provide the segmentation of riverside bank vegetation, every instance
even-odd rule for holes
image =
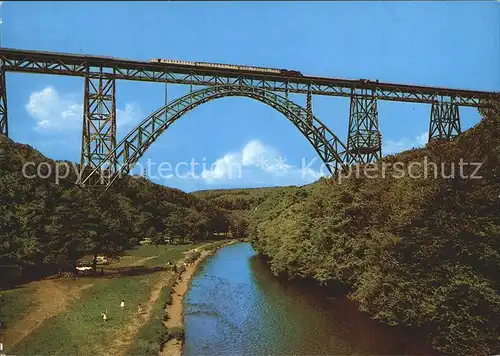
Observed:
[[[436,163],[483,162],[480,172],[482,179],[464,179],[457,175],[452,179],[413,179],[408,176],[396,179],[388,171],[384,178],[346,177],[340,184],[333,179],[324,179],[304,187],[290,187],[204,191],[189,194],[152,183],[146,179],[129,177],[105,194],[85,191],[74,185],[76,177],[70,176],[56,186],[54,178],[23,178],[22,167],[27,162],[48,162],[54,167],[55,163],[27,145],[17,144],[0,134],[0,284],[9,285],[53,274],[60,269],[74,271],[77,260],[87,255],[115,257],[138,244],[140,239],[147,237],[157,245],[167,243],[200,242],[228,235],[237,238],[250,236],[253,247],[267,259],[273,273],[294,280],[311,280],[330,288],[338,286],[366,312],[383,323],[413,327],[424,332],[433,346],[443,354],[484,355],[500,353],[500,108],[498,104],[496,109],[483,111],[483,121],[451,142],[433,142],[422,148],[383,158],[386,163],[427,161]],[[160,342],[165,342],[165,333],[161,326],[162,311],[156,310],[154,320],[139,332],[139,350],[155,353]],[[162,305],[164,297],[156,302]]]
[[[458,174],[452,179],[413,179],[408,176],[397,179],[388,174],[383,178],[369,179],[365,177],[344,179],[340,185],[333,179],[323,179],[309,186],[277,190],[250,213],[251,229],[251,241],[255,249],[267,258],[274,274],[286,276],[291,279],[310,279],[324,285],[343,284],[348,290],[348,296],[359,303],[359,308],[384,323],[414,327],[424,331],[432,345],[440,352],[446,354],[477,355],[499,354],[500,347],[500,104],[493,110],[484,110],[482,122],[450,142],[431,142],[423,149],[415,149],[384,158],[383,162],[422,162],[425,156],[432,162],[458,165],[461,158],[466,162],[483,162],[480,172],[482,179],[462,179]]]
[[[53,274],[60,270],[74,271],[78,260],[87,255],[93,256],[95,270],[97,256],[117,257],[127,249],[137,245],[142,238],[149,238],[155,244],[196,242],[223,237],[231,231],[236,238],[246,229],[240,220],[235,220],[236,215],[203,199],[187,193],[155,184],[141,177],[125,177],[125,181],[103,194],[76,186],[77,177],[73,174],[56,184],[55,169],[56,162],[45,157],[29,146],[16,143],[0,134],[0,272],[1,276],[0,287]],[[51,168],[50,173],[46,178],[39,178],[35,168],[42,162],[47,162]],[[27,176],[23,175],[23,166],[28,162],[35,162],[26,169]],[[49,173],[42,170],[42,177]]]

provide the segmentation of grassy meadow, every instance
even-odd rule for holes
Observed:
[[[31,297],[34,292],[33,285],[16,288],[0,292],[0,313],[2,322],[4,328],[8,328],[13,325],[14,325],[19,316],[24,314],[35,308],[39,302]]]
[[[12,347],[5,343],[4,347],[9,354],[46,354],[57,355],[80,354],[106,354],[112,352],[113,344],[137,315],[138,305],[148,305],[152,288],[163,280],[167,275],[163,267],[167,261],[178,261],[186,251],[207,244],[205,243],[174,246],[159,246],[145,245],[129,251],[121,258],[107,265],[98,267],[104,269],[104,276],[82,276],[75,279],[54,279],[55,283],[86,285],[69,303],[66,309],[46,319]],[[2,317],[7,327],[15,327],[16,320],[29,316],[30,312],[41,303],[50,303],[50,300],[39,301],[34,290],[37,282],[32,282],[29,288],[23,287],[1,292],[5,301],[2,307]],[[150,320],[138,331],[137,340],[130,347],[142,350],[141,354],[149,350],[158,349],[158,336],[164,334],[161,329],[162,325],[157,321],[163,317],[163,307],[172,282],[168,277],[158,299],[154,303]],[[106,309],[108,313],[108,320],[104,323],[101,314]],[[125,302],[125,308],[121,310],[120,305],[122,298]]]

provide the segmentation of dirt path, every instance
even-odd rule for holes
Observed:
[[[115,356],[116,355],[125,355],[128,348],[133,342],[136,335],[140,328],[149,321],[154,306],[160,295],[162,289],[165,285],[166,281],[172,276],[172,272],[162,272],[157,283],[152,288],[149,299],[146,305],[145,305],[143,313],[139,316],[134,315],[130,323],[129,322],[124,330],[123,330],[109,347],[105,355]]]
[[[183,327],[183,298],[189,287],[190,281],[196,270],[198,265],[208,254],[209,252],[203,251],[200,256],[193,264],[189,265],[186,269],[181,275],[179,279],[173,289],[172,294],[172,301],[166,310],[168,317],[167,321],[164,323],[167,328],[178,327]]]
[[[10,348],[19,342],[49,318],[66,310],[72,299],[77,298],[82,291],[93,285],[90,284],[77,285],[60,280],[41,280],[43,281],[32,282],[34,285],[33,297],[37,298],[37,305],[35,309],[31,310],[17,323],[11,328],[4,331],[4,344]]]
[[[202,251],[200,257],[195,262],[188,266],[184,272],[181,275],[174,287],[172,293],[172,301],[165,311],[168,315],[168,319],[164,324],[166,328],[180,327],[184,327],[183,302],[184,297],[190,286],[191,280],[195,273],[199,264],[207,257],[214,253],[216,251]],[[182,354],[183,343],[176,339],[170,339],[164,346],[162,352],[160,352],[160,356],[181,356]],[[234,243],[234,241],[221,246],[221,248]]]
[[[194,263],[189,265],[177,281],[172,291],[172,302],[165,310],[168,315],[168,319],[164,324],[166,328],[183,327],[183,299],[189,287],[191,279],[196,271],[197,267],[210,253],[206,251],[203,251],[198,259]],[[178,356],[182,355],[182,342],[176,339],[170,339],[164,346],[160,355],[165,356]]]
[[[160,295],[162,288],[165,287],[165,283],[170,279],[173,273],[169,271],[170,272],[163,272],[157,283],[153,286],[148,303],[144,307],[144,312],[138,317],[134,317],[130,323],[128,323],[126,327],[108,349],[106,355],[113,356],[115,355],[120,356],[124,356],[128,348],[133,342],[136,335],[140,328],[150,320],[153,308]],[[137,266],[150,259],[158,257],[159,256],[152,256],[136,261],[133,265]],[[191,250],[184,252],[185,257],[192,252],[205,246],[203,245]],[[179,264],[184,262],[185,258],[177,262]],[[174,355],[168,354],[170,356]]]
[[[159,354],[162,356],[182,356],[183,343],[180,340],[176,339],[171,339],[165,344],[163,349],[161,353]]]
[[[159,257],[159,255],[155,255],[157,256],[151,256],[143,258],[140,259],[136,261],[129,265],[131,267],[135,267],[143,265],[143,264],[149,260]]]
[[[68,307],[71,300],[79,296],[82,291],[92,286],[92,283],[84,284],[80,285],[60,279],[48,279],[39,281],[32,282],[25,287],[28,288],[33,288],[33,297],[36,298],[36,307],[28,312],[25,316],[20,316],[21,318],[12,328],[4,330],[4,345],[11,347],[18,343],[50,317],[65,311]],[[151,256],[137,260],[129,266],[138,266],[143,265],[146,261],[159,257],[157,256]],[[152,291],[159,295],[161,288],[156,291]]]

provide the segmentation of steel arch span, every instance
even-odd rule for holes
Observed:
[[[324,124],[305,109],[287,98],[270,91],[254,87],[229,85],[218,85],[191,92],[183,97],[176,99],[152,113],[126,135],[124,139],[80,182],[81,186],[95,186],[100,185],[109,188],[117,178],[129,172],[152,143],[178,119],[187,112],[202,104],[215,99],[233,96],[248,97],[259,101],[275,109],[280,112],[293,123],[311,144],[332,174],[344,167],[351,157],[345,144]],[[114,162],[117,167],[116,173],[107,166],[110,162]]]

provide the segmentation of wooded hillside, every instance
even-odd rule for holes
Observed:
[[[223,233],[229,231],[229,218],[223,210],[204,200],[178,190],[158,185],[139,177],[127,177],[123,183],[103,194],[93,190],[83,189],[75,185],[76,179],[74,172],[67,178],[56,184],[55,169],[56,162],[45,157],[29,146],[16,143],[0,134],[0,268],[3,283],[10,283],[13,274],[29,279],[52,273],[58,270],[74,268],[76,260],[87,254],[95,255],[117,256],[125,249],[137,244],[140,239],[148,237],[157,243],[169,240],[200,240],[212,237],[214,233]],[[53,172],[46,179],[36,176],[36,168],[40,162],[47,162]],[[23,164],[33,162],[25,171],[34,178],[23,177]],[[42,177],[48,174],[48,166],[41,168]]]
[[[424,149],[412,150],[385,158],[382,162],[402,162],[407,165],[412,162],[422,162],[426,156],[429,162],[443,163],[448,176],[453,162],[457,176],[448,179],[436,178],[431,174],[428,178],[392,177],[393,170],[388,170],[385,178],[370,179],[366,177],[344,179],[340,184],[334,179],[323,179],[311,186],[276,191],[250,214],[252,245],[262,254],[268,257],[271,269],[276,275],[283,274],[292,279],[311,279],[328,286],[340,282],[349,289],[349,297],[359,303],[360,308],[385,323],[406,325],[423,329],[433,346],[444,354],[483,355],[500,353],[500,108],[483,112],[483,121],[451,142],[432,142]],[[459,167],[461,158],[465,162],[483,162],[479,172],[481,179],[460,178]],[[470,174],[475,167],[464,167],[464,174]],[[422,168],[414,168],[412,174],[423,173]]]

